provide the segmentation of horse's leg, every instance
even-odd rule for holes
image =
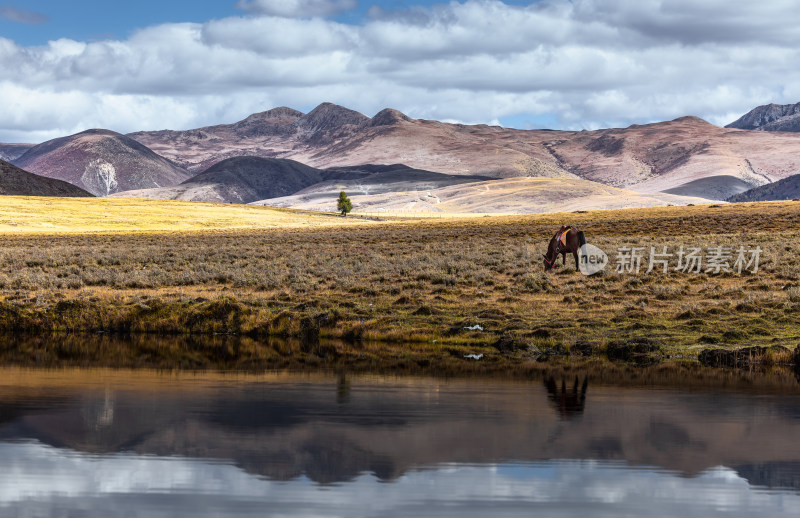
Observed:
[[[572,252],[575,260],[575,268],[577,272],[579,269],[579,257],[577,249]]]

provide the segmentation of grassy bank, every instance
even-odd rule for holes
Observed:
[[[190,204],[195,211],[221,211],[222,220],[202,219],[215,230],[132,232],[122,223],[117,232],[79,233],[85,223],[58,233],[42,233],[41,228],[4,234],[0,258],[0,330],[7,332],[92,332],[173,335],[231,334],[261,340],[272,336],[297,338],[311,356],[326,357],[324,350],[313,350],[318,339],[340,339],[347,343],[382,343],[387,356],[426,363],[446,355],[463,360],[463,354],[484,354],[482,361],[524,362],[545,355],[616,355],[625,360],[639,353],[691,359],[706,347],[785,346],[766,355],[767,362],[787,363],[800,338],[800,202],[597,211],[581,213],[407,221],[363,221],[252,208],[275,225],[221,231],[228,210],[241,211],[241,206]],[[647,272],[646,254],[640,274],[615,274],[614,255],[619,247],[663,247],[762,247],[758,273]],[[566,267],[552,273],[543,272],[541,255],[549,238],[562,223],[575,224],[585,231],[589,242],[610,253],[612,264],[602,275],[586,277],[574,271],[571,256]],[[18,206],[42,210],[36,199],[17,199]],[[92,200],[110,207],[131,200]],[[6,205],[5,221],[13,218]],[[381,355],[380,345],[369,354]]]

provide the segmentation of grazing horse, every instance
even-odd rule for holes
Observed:
[[[575,260],[575,266],[577,271],[579,268],[579,259],[578,252],[581,246],[586,244],[584,232],[579,230],[572,226],[562,226],[549,242],[547,254],[544,255],[544,269],[547,271],[555,268],[558,255],[562,254],[562,264],[566,265],[566,253],[572,253]]]

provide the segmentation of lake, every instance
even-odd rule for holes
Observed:
[[[657,370],[632,371],[624,380],[588,371],[511,380],[493,378],[451,379],[315,373],[257,375],[80,369],[48,370],[2,368],[0,378],[0,516],[307,516],[558,516],[799,516],[800,512],[800,391],[796,379],[696,369],[673,384]]]

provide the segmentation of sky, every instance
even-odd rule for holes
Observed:
[[[389,106],[414,117],[465,123],[484,123],[524,129],[543,128],[575,130],[620,127],[695,115],[722,126],[762,103],[792,104],[800,102],[800,12],[795,0],[502,0],[219,0],[110,2],[95,0],[0,0],[0,142],[38,142],[96,127],[123,132],[162,129],[184,129],[235,122],[253,113],[284,105],[306,112],[323,102],[334,102],[371,116]]]

